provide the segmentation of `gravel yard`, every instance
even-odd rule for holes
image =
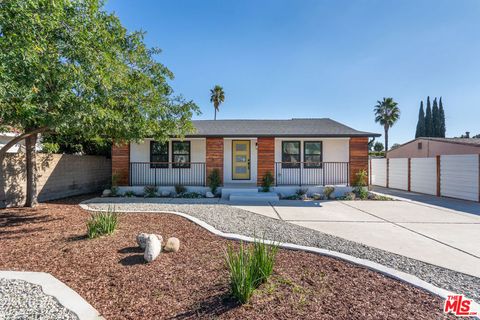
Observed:
[[[216,199],[162,199],[154,198],[150,199],[138,198],[97,198],[86,201],[91,209],[104,209],[114,205],[117,211],[179,211],[201,219],[221,231],[253,236],[264,235],[268,239],[322,248],[340,252],[379,263],[416,276],[423,280],[445,289],[458,293],[462,293],[480,302],[480,279],[473,276],[468,275],[374,248],[282,221],[273,219],[221,203]]]
[[[78,319],[76,315],[61,305],[54,297],[44,294],[40,286],[21,280],[4,279],[0,278],[0,319],[27,319],[60,320],[74,320]]]
[[[76,291],[107,319],[189,319],[193,318],[244,319],[260,319],[265,320],[282,318],[301,319],[414,319],[453,318],[442,314],[443,300],[421,290],[361,267],[335,259],[301,251],[279,250],[272,278],[259,289],[247,305],[238,305],[229,294],[229,279],[224,259],[225,250],[228,244],[238,246],[239,242],[226,240],[215,235],[181,217],[170,214],[131,213],[120,216],[119,227],[112,235],[90,240],[86,239],[86,221],[90,214],[78,206],[78,197],[41,205],[34,209],[25,208],[0,210],[0,239],[3,251],[0,257],[0,270],[24,270],[48,272]],[[149,264],[144,263],[142,251],[136,245],[135,236],[141,232],[146,232],[178,237],[181,242],[180,251],[176,253],[162,253],[158,259]],[[230,211],[223,211],[226,216],[232,215]],[[20,286],[15,286],[15,290],[22,290]]]

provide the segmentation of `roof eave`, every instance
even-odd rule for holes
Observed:
[[[192,134],[184,136],[190,138],[213,137],[297,137],[295,138],[307,137],[311,138],[312,137],[318,138],[333,137],[345,138],[352,137],[380,137],[382,134],[372,133],[358,133],[354,134]]]

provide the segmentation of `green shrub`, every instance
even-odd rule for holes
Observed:
[[[368,190],[364,187],[355,187],[354,192],[357,197],[362,200],[364,200],[368,199],[369,195],[369,194]]]
[[[135,193],[134,192],[130,190],[131,191],[126,191],[124,194],[125,197],[134,197],[135,195]]]
[[[117,174],[113,174],[111,180],[111,196],[115,197],[116,196],[118,195],[118,183],[119,175]]]
[[[365,169],[361,169],[356,173],[356,177],[355,186],[360,187],[362,187],[367,186],[368,176],[368,174],[366,170]]]
[[[107,212],[101,212],[93,213],[90,218],[87,222],[87,235],[90,239],[98,237],[104,235],[108,235],[113,233],[117,227],[118,223],[118,215],[113,207],[113,209],[109,208]]]
[[[355,193],[351,192],[347,192],[347,194],[346,192],[343,198],[343,200],[355,200],[356,197]]]
[[[221,180],[220,173],[219,169],[216,168],[212,170],[207,179],[207,184],[210,188],[212,193],[215,194],[219,186],[220,188],[221,184]]]
[[[307,194],[308,190],[309,189],[304,188],[300,188],[296,191],[296,195],[300,197],[300,198]]]
[[[203,198],[205,197],[201,194],[196,192],[184,192],[177,195],[178,198]]]
[[[257,287],[268,280],[269,277],[272,273],[276,255],[278,250],[278,245],[269,246],[263,241],[255,241],[253,245],[245,246],[242,242],[237,253],[231,245],[228,245],[226,255],[226,261],[230,274],[230,285],[232,294],[241,304],[248,302]]]
[[[368,176],[367,172],[365,169],[361,169],[363,170],[359,170],[356,174],[356,177],[355,186],[353,191],[358,198],[364,200],[368,198],[369,194],[368,189],[364,186],[367,186]]]
[[[267,171],[263,177],[262,180],[262,192],[268,192],[273,184],[274,183],[274,179],[273,174],[269,171]]]
[[[335,190],[336,189],[332,186],[325,186],[323,190],[323,192],[325,196],[326,199],[330,199],[331,197],[331,196]]]
[[[156,186],[145,186],[144,189],[144,197],[149,198],[156,197],[158,189]]]
[[[179,195],[180,195],[186,192],[186,187],[180,184],[177,184],[174,186],[176,194]]]

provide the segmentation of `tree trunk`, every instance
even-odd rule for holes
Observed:
[[[216,120],[216,115],[217,111],[215,107],[214,109],[214,120]]]
[[[36,150],[35,150],[37,139],[37,135],[36,133],[26,138],[26,143],[25,141],[26,149],[26,177],[27,181],[26,192],[26,198],[25,207],[34,207],[38,203],[37,198],[37,194],[36,163]]]
[[[385,157],[388,151],[388,127],[386,127],[384,128],[385,132]]]

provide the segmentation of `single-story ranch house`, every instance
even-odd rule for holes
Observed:
[[[201,120],[193,121],[196,132],[187,136],[183,140],[174,138],[164,144],[147,138],[141,143],[133,143],[114,146],[112,150],[112,174],[117,176],[119,186],[173,186],[179,184],[186,186],[206,186],[209,174],[215,169],[219,169],[224,187],[250,187],[260,185],[265,174],[270,171],[275,178],[274,186],[298,186],[351,185],[355,180],[355,174],[362,169],[368,170],[368,138],[381,136],[379,134],[359,131],[327,118],[312,119],[268,120]]]

